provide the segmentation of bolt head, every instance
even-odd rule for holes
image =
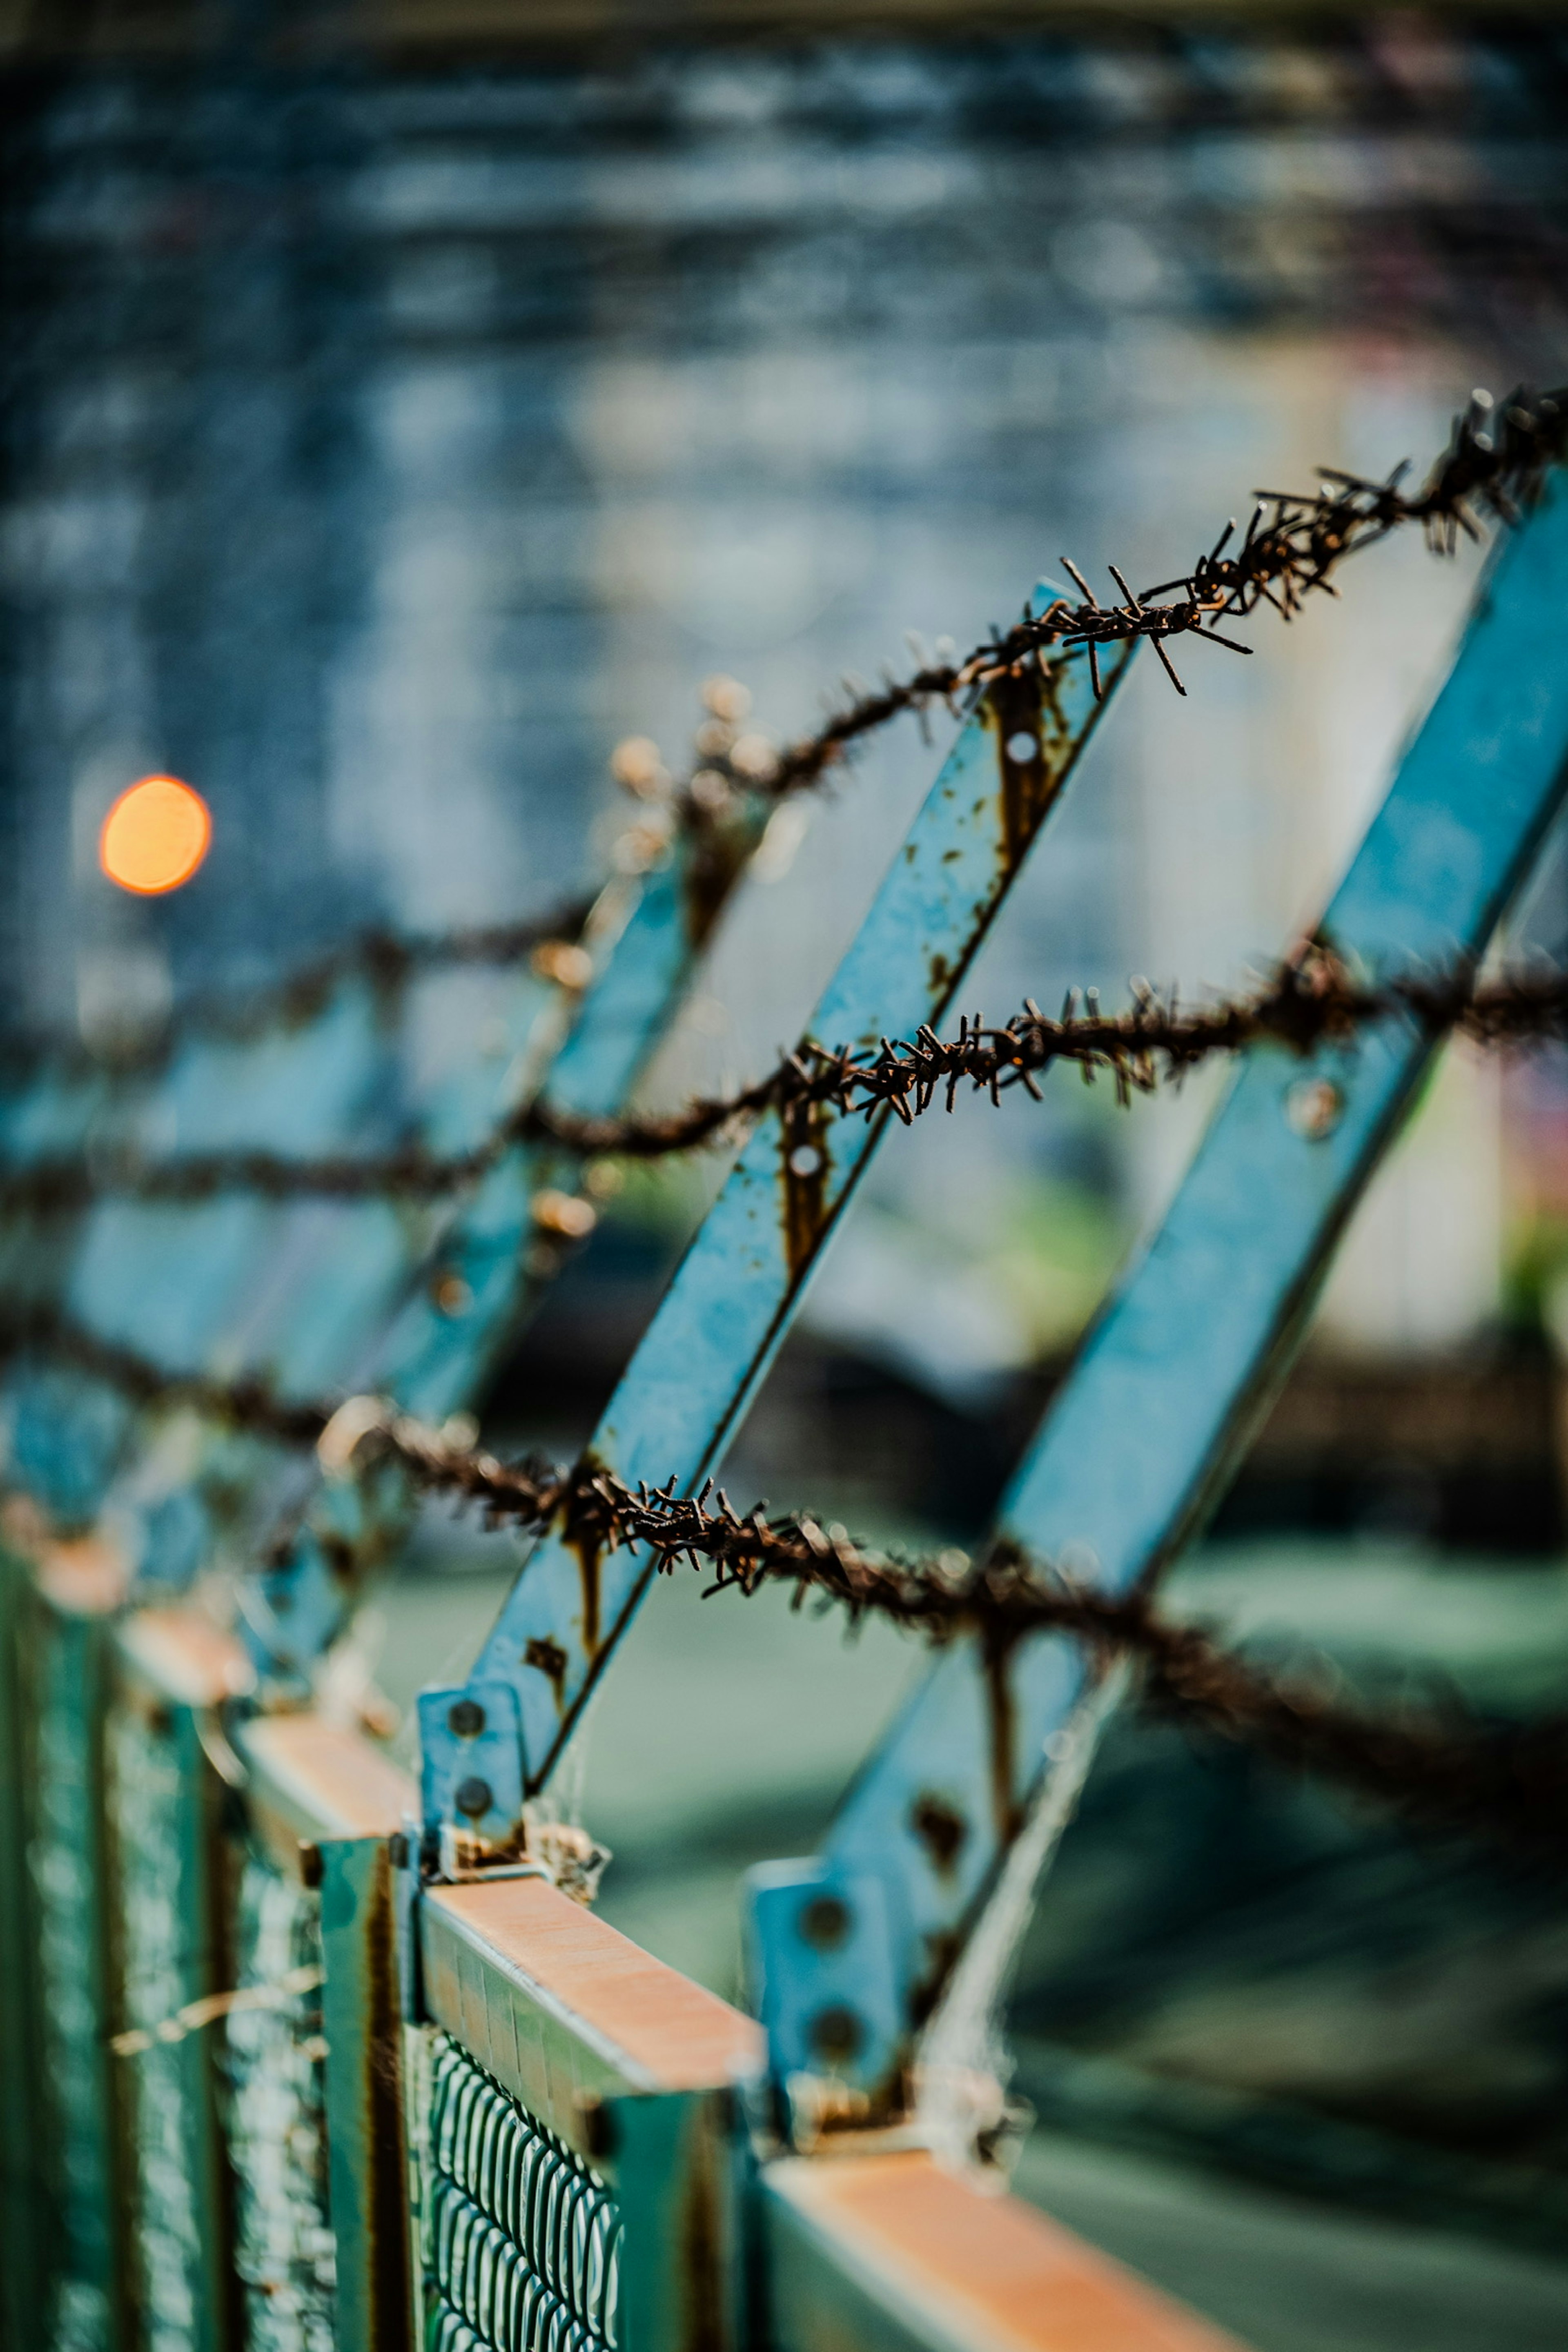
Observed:
[[[863,2031],[860,2021],[854,2011],[846,2006],[836,2004],[820,2011],[812,2021],[810,2032],[811,2043],[816,2055],[829,2065],[844,2064],[852,2059],[862,2045]]]
[[[851,1916],[848,1907],[837,1895],[823,1894],[815,1896],[804,1906],[799,1917],[799,1931],[805,1940],[819,1951],[836,1950],[845,1942],[850,1931]]]
[[[1289,1087],[1286,1098],[1286,1118],[1293,1132],[1308,1141],[1321,1141],[1331,1136],[1341,1122],[1346,1105],[1343,1092],[1333,1081],[1321,1077],[1304,1077]]]
[[[455,1802],[458,1811],[470,1818],[479,1819],[491,1809],[493,1799],[490,1784],[480,1776],[468,1776],[459,1783],[455,1792]]]
[[[464,1697],[456,1701],[448,1711],[447,1723],[451,1733],[459,1738],[475,1738],[485,1729],[486,1723],[485,1709],[473,1698]]]
[[[448,1318],[455,1319],[465,1316],[473,1305],[473,1291],[467,1280],[455,1269],[446,1269],[432,1280],[430,1295],[438,1313]]]

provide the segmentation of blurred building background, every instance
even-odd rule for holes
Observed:
[[[681,751],[708,672],[740,675],[774,733],[807,727],[837,678],[903,660],[906,631],[972,642],[1064,553],[1153,580],[1186,562],[1258,484],[1310,485],[1314,465],[1426,461],[1469,386],[1565,372],[1563,37],[1394,17],[1284,38],[1238,26],[970,35],[950,10],[927,37],[685,39],[543,52],[521,43],[537,12],[409,9],[350,47],[341,10],[276,6],[11,11],[5,205],[5,865],[0,952],[9,1026],[102,1028],[202,988],[247,982],[368,919],[421,929],[546,905],[595,871],[605,852],[608,748],[633,729]],[[1184,705],[1150,664],[980,976],[988,1005],[1139,971],[1202,989],[1267,963],[1321,900],[1431,679],[1475,571],[1400,545],[1366,562],[1349,604],[1258,633],[1258,659],[1196,655]],[[921,1132],[863,1211],[825,1318],[956,1397],[1058,1348],[1182,1160],[1201,1100],[1120,1119],[1064,1088],[1042,1118]],[[1366,1220],[1330,1315],[1357,1345],[1442,1348],[1496,1318],[1519,1218],[1556,1213],[1536,1163],[1557,1094],[1526,1083],[1510,1118],[1494,1077],[1455,1067],[1441,1083],[1418,1151]],[[730,930],[663,1085],[749,1070],[803,1017],[931,764],[913,731],[875,748]],[[96,873],[96,826],[122,784],[152,766],[189,777],[216,810],[216,848],[197,885],[165,905],[128,901]],[[890,1302],[920,1265],[921,1313]]]
[[[948,9],[695,11],[679,19],[540,6],[12,4],[3,8],[0,980],[6,1028],[103,1038],[203,991],[248,985],[366,921],[421,931],[549,907],[602,870],[617,825],[607,754],[630,731],[683,755],[710,673],[741,677],[773,736],[808,729],[839,679],[906,660],[905,632],[971,644],[1062,559],[1151,583],[1181,570],[1259,488],[1310,488],[1321,462],[1375,471],[1436,454],[1470,387],[1568,380],[1568,25],[1400,13],[1273,29],[1263,12],[1096,24]],[[1150,1732],[1124,1730],[1094,1777],[1019,1990],[1026,2087],[1055,2127],[1404,2214],[1542,2246],[1560,2232],[1566,1972],[1556,1895]],[[1353,1675],[1445,1676],[1503,1711],[1546,1703],[1568,1646],[1553,1333],[1568,1330],[1568,1078],[1555,1055],[1502,1067],[1453,1053],[1350,1238],[1314,1343],[1192,1579],[1193,1606],[1323,1645]],[[743,1443],[735,1487],[840,1506],[871,1529],[970,1540],[1106,1279],[1173,1184],[1213,1090],[1136,1108],[1059,1082],[1045,1107],[926,1123],[886,1153]],[[1261,616],[1251,659],[1191,651],[1181,701],[1148,659],[1085,766],[1063,826],[1013,901],[970,993],[988,1012],[1138,972],[1201,993],[1267,967],[1320,908],[1443,663],[1478,571],[1401,541],[1369,555],[1289,630]],[[843,1654],[827,1628],[727,1619],[684,1598],[648,1616],[597,1731],[589,1809],[623,1853],[606,1885],[609,1914],[699,1974],[731,1982],[735,1869],[807,1842],[911,1663],[895,1643]],[[1025,2185],[1279,2352],[1329,2344],[1450,2347],[1561,2343],[1568,2295],[1549,2266],[1363,2221],[1309,2232],[1213,2187],[1197,2226],[1184,2174],[1096,2172],[1046,2135],[1031,2145]],[[648,1089],[661,1099],[756,1070],[805,1019],[937,760],[912,728],[886,737],[771,844]],[[585,1433],[710,1180],[692,1170],[629,1187],[490,1401],[497,1429],[563,1446]],[[96,872],[96,828],[114,794],[149,768],[187,777],[214,808],[214,851],[195,883],[165,902],[127,899]],[[402,1696],[478,1634],[505,1569],[442,1525],[387,1601],[386,1680]],[[1568,884],[1556,849],[1515,924],[1513,945],[1568,949]]]

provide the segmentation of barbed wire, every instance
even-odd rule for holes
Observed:
[[[569,1539],[584,1553],[640,1545],[663,1574],[683,1563],[717,1571],[708,1591],[753,1595],[769,1582],[792,1586],[795,1607],[813,1597],[846,1611],[852,1626],[875,1616],[940,1644],[973,1635],[1001,1662],[1025,1639],[1050,1631],[1075,1637],[1102,1655],[1130,1655],[1142,1670],[1142,1700],[1152,1712],[1244,1744],[1292,1769],[1310,1771],[1426,1824],[1560,1852],[1568,1780],[1568,1716],[1492,1727],[1454,1706],[1445,1715],[1404,1706],[1377,1714],[1344,1704],[1328,1677],[1298,1669],[1271,1673],[1198,1627],[1157,1614],[1147,1593],[1107,1597],[1004,1546],[977,1569],[961,1552],[914,1562],[855,1542],[841,1526],[802,1512],[769,1518],[764,1504],[741,1515],[710,1479],[695,1496],[627,1482],[590,1461],[567,1473],[535,1462],[511,1465],[460,1446],[365,1398],[342,1408],[338,1447],[330,1424],[321,1448],[342,1472],[366,1440],[386,1444],[422,1486],[479,1504],[489,1522],[536,1528],[558,1520]]]
[[[185,1404],[210,1420],[238,1431],[295,1447],[314,1446],[340,1407],[340,1402],[289,1401],[279,1397],[261,1377],[223,1378],[204,1373],[171,1371],[134,1349],[106,1339],[54,1306],[0,1301],[0,1356],[12,1359],[31,1354],[66,1365],[116,1390],[142,1409],[173,1409]]]
[[[661,1574],[685,1564],[715,1571],[708,1592],[752,1596],[770,1582],[791,1586],[795,1608],[813,1599],[845,1610],[852,1627],[874,1616],[940,1645],[973,1635],[998,1662],[1030,1636],[1052,1631],[1079,1639],[1101,1655],[1128,1654],[1142,1667],[1143,1705],[1190,1727],[1235,1740],[1434,1826],[1558,1850],[1568,1785],[1568,1716],[1495,1727],[1452,1710],[1446,1717],[1405,1708],[1375,1716],[1344,1705],[1324,1676],[1268,1672],[1198,1627],[1158,1615],[1146,1594],[1106,1597],[1004,1545],[977,1568],[958,1551],[915,1561],[854,1541],[841,1525],[805,1512],[770,1517],[764,1503],[742,1515],[710,1478],[695,1496],[627,1481],[589,1459],[567,1470],[531,1459],[510,1464],[488,1450],[461,1444],[375,1396],[357,1395],[336,1405],[278,1400],[262,1383],[168,1372],[135,1351],[100,1339],[52,1310],[0,1318],[0,1351],[43,1348],[146,1404],[189,1405],[237,1428],[292,1444],[314,1444],[329,1475],[360,1475],[379,1460],[394,1460],[416,1489],[479,1507],[488,1525],[537,1532],[555,1524],[585,1553],[641,1546]]]
[[[737,1120],[773,1108],[786,1116],[820,1106],[870,1118],[886,1107],[908,1126],[939,1102],[951,1113],[963,1086],[996,1105],[1017,1086],[1040,1101],[1036,1078],[1058,1063],[1076,1064],[1088,1083],[1106,1072],[1122,1102],[1183,1078],[1205,1060],[1274,1042],[1305,1057],[1327,1041],[1349,1043],[1365,1027],[1402,1017],[1438,1034],[1457,1027],[1481,1044],[1500,1047],[1568,1039],[1568,971],[1543,966],[1477,986],[1471,963],[1441,974],[1412,972],[1375,984],[1356,982],[1332,955],[1313,948],[1251,994],[1184,1011],[1174,990],[1163,997],[1146,982],[1133,982],[1134,1002],[1121,1012],[1101,1013],[1097,990],[1068,990],[1059,1016],[1047,1016],[1032,999],[1006,1024],[990,1027],[982,1014],[962,1016],[957,1036],[942,1041],[928,1024],[911,1040],[880,1040],[876,1049],[825,1048],[809,1037],[753,1086],[722,1097],[701,1098],[669,1115],[617,1119],[578,1118],[542,1101],[529,1114],[536,1130],[590,1156],[653,1157],[695,1148],[732,1129]]]
[[[1482,512],[1511,524],[1539,499],[1549,469],[1568,453],[1568,387],[1533,398],[1521,387],[1499,407],[1484,390],[1473,394],[1418,494],[1403,491],[1408,459],[1380,482],[1322,467],[1318,494],[1261,491],[1238,546],[1235,520],[1185,572],[1134,593],[1119,567],[1108,567],[1125,601],[1104,606],[1072,562],[1061,560],[1083,595],[993,634],[964,656],[920,654],[913,672],[851,693],[817,730],[781,748],[743,726],[751,697],[735,680],[716,677],[703,688],[710,714],[698,733],[695,764],[677,783],[648,738],[628,738],[612,755],[612,772],[637,798],[668,803],[667,821],[632,829],[630,871],[667,853],[675,827],[685,826],[700,841],[747,796],[776,801],[822,784],[862,740],[906,712],[923,719],[934,701],[958,712],[997,678],[1082,644],[1100,695],[1099,651],[1141,636],[1150,640],[1178,692],[1185,692],[1166,649],[1171,640],[1191,635],[1246,655],[1253,649],[1216,633],[1220,620],[1248,617],[1264,602],[1289,620],[1313,592],[1338,593],[1332,576],[1343,561],[1409,524],[1419,524],[1435,552],[1452,554],[1461,534],[1477,539]],[[121,1069],[155,1068],[193,1028],[238,1039],[310,1018],[341,979],[357,971],[390,990],[416,971],[443,964],[508,963],[551,946],[572,957],[592,901],[585,899],[540,919],[407,938],[379,929],[363,932],[278,982],[232,1000],[197,1000],[145,1044],[109,1055]],[[0,1056],[30,1066],[49,1056],[97,1064],[103,1058],[54,1038],[0,1045]],[[1152,601],[1177,588],[1185,593],[1164,604]]]
[[[1058,1017],[1047,1016],[1032,999],[1005,1024],[989,1025],[982,1013],[962,1016],[957,1036],[943,1040],[927,1024],[911,1039],[880,1040],[877,1048],[826,1047],[808,1036],[756,1082],[721,1096],[698,1097],[670,1113],[592,1117],[538,1097],[501,1121],[478,1147],[444,1157],[410,1147],[376,1159],[339,1155],[305,1160],[258,1150],[229,1150],[148,1166],[130,1152],[44,1159],[0,1181],[0,1213],[80,1209],[107,1193],[190,1203],[229,1190],[288,1196],[439,1198],[484,1176],[514,1144],[555,1144],[583,1159],[655,1159],[739,1139],[749,1122],[773,1109],[788,1123],[818,1108],[872,1118],[885,1108],[908,1126],[939,1103],[951,1114],[963,1087],[997,1107],[1015,1087],[1041,1100],[1037,1079],[1058,1063],[1077,1066],[1088,1084],[1108,1074],[1122,1104],[1184,1078],[1203,1061],[1273,1042],[1304,1057],[1326,1042],[1350,1043],[1367,1027],[1403,1018],[1437,1035],[1456,1029],[1491,1048],[1568,1041],[1568,971],[1544,964],[1479,985],[1468,962],[1441,973],[1410,972],[1377,983],[1357,982],[1329,952],[1312,948],[1249,994],[1184,1010],[1175,989],[1165,995],[1137,981],[1130,1006],[1106,1013],[1095,990],[1069,990]],[[545,1217],[565,1197],[552,1190],[543,1196]]]
[[[1343,561],[1409,524],[1420,525],[1433,551],[1452,555],[1461,534],[1477,540],[1481,511],[1512,524],[1539,499],[1548,470],[1568,453],[1568,387],[1533,398],[1521,387],[1499,406],[1486,391],[1475,391],[1417,494],[1404,492],[1408,459],[1380,482],[1325,466],[1316,495],[1262,490],[1237,546],[1236,519],[1187,571],[1135,593],[1117,566],[1107,566],[1124,601],[1104,606],[1070,560],[1061,560],[1083,597],[1078,604],[1062,598],[958,657],[921,657],[911,675],[854,692],[818,730],[778,750],[758,736],[733,733],[734,715],[719,709],[716,732],[699,747],[702,762],[684,782],[677,797],[710,812],[731,788],[780,797],[819,783],[858,741],[905,712],[921,715],[937,700],[952,706],[1052,650],[1087,647],[1097,699],[1100,691],[1100,650],[1139,637],[1149,639],[1178,694],[1186,691],[1165,648],[1176,637],[1194,637],[1246,655],[1253,649],[1216,633],[1221,620],[1247,617],[1264,602],[1289,621],[1314,592],[1337,593],[1332,576]],[[657,750],[638,738],[629,783],[652,794],[658,790]],[[1164,604],[1152,602],[1178,588],[1185,593]]]
[[[449,968],[506,968],[531,958],[542,976],[580,990],[593,975],[592,959],[579,942],[596,900],[584,894],[540,915],[500,923],[458,927],[444,932],[401,934],[379,926],[363,929],[279,978],[256,988],[192,999],[152,1034],[96,1054],[77,1041],[48,1035],[33,1038],[14,1034],[0,1042],[0,1065],[29,1071],[50,1060],[61,1066],[100,1069],[107,1063],[121,1076],[153,1073],[166,1065],[177,1046],[192,1036],[243,1044],[276,1029],[300,1028],[317,1016],[342,982],[358,976],[389,998],[423,972]]]

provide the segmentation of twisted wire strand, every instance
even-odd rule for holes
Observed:
[[[858,741],[904,712],[924,713],[935,700],[956,706],[996,677],[1055,649],[1088,648],[1096,698],[1100,692],[1099,650],[1138,637],[1149,639],[1178,694],[1186,693],[1166,648],[1174,637],[1194,637],[1246,655],[1253,649],[1217,633],[1221,620],[1247,617],[1265,603],[1289,621],[1315,591],[1337,595],[1332,576],[1343,561],[1409,524],[1419,525],[1433,552],[1452,555],[1461,535],[1479,540],[1481,515],[1513,524],[1539,500],[1550,468],[1568,454],[1568,387],[1533,398],[1521,387],[1500,405],[1479,390],[1454,421],[1449,442],[1414,496],[1404,491],[1409,459],[1379,482],[1332,467],[1320,468],[1321,488],[1314,495],[1261,490],[1238,545],[1235,519],[1187,571],[1135,593],[1118,567],[1109,567],[1123,601],[1103,606],[1073,562],[1061,559],[1083,597],[1077,604],[1064,599],[952,660],[923,660],[910,676],[855,694],[815,732],[772,754],[749,737],[742,766],[731,771],[721,750],[708,754],[700,776],[718,772],[735,784],[778,798],[820,782]]]
[[[1455,1706],[1445,1712],[1401,1706],[1378,1712],[1345,1704],[1324,1675],[1300,1668],[1269,1672],[1197,1627],[1157,1614],[1146,1592],[1108,1597],[1003,1546],[977,1569],[951,1554],[912,1562],[855,1542],[842,1527],[805,1512],[770,1517],[762,1503],[742,1515],[710,1479],[694,1496],[626,1482],[591,1462],[568,1474],[534,1462],[511,1465],[447,1444],[439,1436],[389,1412],[374,1431],[426,1487],[479,1503],[489,1521],[538,1528],[557,1519],[578,1547],[643,1546],[661,1574],[684,1563],[715,1571],[706,1592],[753,1595],[767,1582],[792,1586],[796,1608],[811,1597],[845,1610],[853,1626],[874,1615],[940,1645],[973,1634],[998,1659],[1031,1635],[1052,1631],[1081,1640],[1101,1659],[1128,1654],[1142,1669],[1141,1699],[1151,1712],[1255,1748],[1289,1769],[1312,1772],[1431,1828],[1463,1831],[1519,1847],[1561,1852],[1561,1823],[1568,1789],[1568,1715],[1503,1726],[1482,1722]]]
[[[221,1043],[247,1043],[276,1029],[298,1028],[317,1016],[341,982],[358,975],[388,997],[422,973],[446,968],[505,968],[533,956],[549,977],[573,971],[571,963],[595,901],[584,895],[535,917],[499,923],[458,927],[441,933],[400,934],[378,926],[363,929],[270,983],[236,992],[195,999],[181,1007],[162,1031],[146,1041],[99,1055],[74,1040],[12,1037],[0,1043],[0,1065],[28,1071],[52,1059],[61,1068],[110,1066],[121,1076],[152,1072],[166,1065],[177,1046],[192,1036]]]
[[[1461,535],[1478,540],[1483,515],[1512,525],[1540,499],[1549,470],[1568,454],[1568,387],[1535,397],[1521,387],[1499,407],[1485,391],[1473,394],[1419,493],[1405,494],[1406,459],[1381,482],[1323,467],[1318,493],[1261,492],[1238,545],[1235,520],[1185,572],[1135,593],[1118,567],[1109,567],[1124,601],[1103,606],[1072,562],[1062,561],[1083,594],[993,635],[962,658],[921,660],[910,675],[852,695],[816,731],[780,749],[730,722],[746,698],[727,680],[699,740],[699,762],[671,793],[674,817],[700,838],[739,795],[776,801],[824,783],[860,741],[906,712],[923,719],[934,701],[958,711],[999,677],[1081,644],[1088,649],[1097,697],[1100,648],[1146,636],[1179,693],[1186,692],[1165,648],[1174,637],[1194,636],[1246,656],[1253,649],[1216,633],[1220,620],[1247,617],[1266,603],[1288,621],[1315,591],[1337,595],[1332,575],[1343,561],[1409,524],[1419,525],[1435,553],[1452,554]],[[509,963],[539,948],[577,940],[592,901],[582,901],[538,919],[408,938],[378,929],[361,934],[276,984],[230,1002],[195,1004],[143,1051],[118,1056],[120,1066],[156,1066],[191,1028],[242,1038],[310,1016],[341,977],[358,970],[388,987],[437,964]],[[616,771],[634,792],[657,800],[664,790],[655,747],[637,742],[631,762]],[[29,1065],[49,1053],[89,1058],[47,1040],[37,1049],[13,1039],[3,1056]]]
[[[626,1480],[592,1461],[566,1469],[458,1444],[379,1398],[353,1397],[338,1405],[278,1401],[260,1383],[170,1374],[132,1350],[102,1342],[61,1317],[46,1312],[0,1321],[0,1345],[9,1353],[41,1346],[145,1403],[188,1404],[249,1433],[295,1444],[316,1444],[324,1465],[337,1476],[362,1475],[378,1461],[395,1460],[416,1488],[478,1507],[488,1524],[537,1532],[557,1522],[575,1544],[600,1551],[640,1545],[661,1574],[686,1564],[713,1571],[707,1592],[753,1595],[769,1582],[791,1586],[795,1608],[812,1599],[845,1610],[852,1626],[875,1616],[939,1645],[973,1634],[999,1660],[1029,1636],[1051,1631],[1082,1640],[1100,1659],[1127,1654],[1141,1667],[1142,1704],[1188,1728],[1237,1741],[1436,1829],[1460,1831],[1520,1848],[1561,1851],[1561,1826],[1568,1793],[1568,1716],[1496,1727],[1462,1713],[1348,1707],[1321,1674],[1266,1671],[1202,1629],[1159,1616],[1145,1593],[1107,1597],[1004,1546],[976,1569],[953,1553],[912,1561],[854,1541],[841,1526],[805,1512],[770,1517],[764,1503],[741,1514],[710,1479],[694,1496]]]
[[[1437,1036],[1457,1029],[1485,1046],[1505,1049],[1568,1040],[1568,971],[1544,964],[1478,985],[1470,963],[1440,973],[1411,972],[1374,983],[1355,982],[1331,954],[1311,949],[1249,994],[1192,1008],[1138,982],[1131,1005],[1103,1013],[1096,991],[1069,990],[1058,1017],[1047,1016],[1031,998],[1006,1024],[990,1026],[981,1013],[962,1016],[957,1035],[943,1041],[926,1024],[911,1039],[880,1040],[877,1048],[826,1047],[808,1036],[754,1083],[721,1096],[698,1097],[669,1114],[589,1117],[540,1097],[506,1118],[472,1150],[441,1158],[412,1147],[374,1160],[340,1155],[303,1160],[262,1151],[227,1151],[146,1165],[129,1154],[48,1158],[0,1180],[0,1213],[77,1210],[110,1192],[148,1200],[195,1202],[226,1191],[251,1191],[279,1199],[306,1193],[346,1200],[377,1194],[436,1200],[481,1178],[517,1143],[553,1144],[580,1157],[652,1160],[742,1138],[750,1123],[773,1109],[787,1119],[817,1107],[871,1118],[885,1108],[907,1126],[939,1104],[951,1114],[964,1088],[997,1108],[1015,1087],[1041,1101],[1037,1078],[1058,1064],[1076,1065],[1088,1084],[1107,1074],[1121,1105],[1183,1079],[1204,1061],[1272,1042],[1304,1057],[1327,1042],[1351,1043],[1363,1029],[1402,1018]]]

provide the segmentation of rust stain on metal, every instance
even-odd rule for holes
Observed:
[[[591,1664],[600,1646],[602,1612],[602,1564],[609,1532],[605,1521],[601,1500],[595,1492],[595,1481],[606,1474],[605,1465],[589,1450],[579,1459],[574,1492],[565,1498],[561,1512],[561,1538],[577,1558],[582,1594],[581,1639],[585,1658]],[[564,1658],[552,1642],[529,1645],[554,1653],[561,1660],[560,1666],[541,1664],[556,1684],[557,1704],[563,1705]],[[542,1664],[525,1654],[526,1663]]]
[[[753,844],[753,836],[747,824],[706,817],[692,820],[680,872],[682,905],[688,939],[694,949],[704,945]]]
[[[707,2117],[700,2113],[692,2117],[689,2130],[686,2190],[681,2216],[680,2242],[683,2279],[680,2343],[681,2352],[723,2352],[726,2337],[721,2268],[724,2249],[713,2135]]]
[[[805,1102],[789,1106],[782,1121],[781,1153],[782,1218],[786,1264],[792,1282],[798,1278],[808,1265],[828,1218],[827,1197],[829,1107],[823,1103]]]
[[[969,1823],[951,1801],[936,1790],[923,1790],[915,1800],[910,1811],[910,1828],[942,1877],[952,1876],[958,1856],[969,1836]]]
[[[582,1638],[585,1655],[591,1661],[598,1652],[600,1633],[603,1543],[588,1533],[580,1533],[570,1539],[578,1559],[583,1599]]]
[[[529,1640],[524,1648],[523,1664],[544,1674],[552,1685],[558,1710],[564,1709],[564,1685],[568,1661],[566,1652],[551,1638],[535,1638]]]
[[[1016,1709],[1011,1677],[1012,1643],[988,1639],[984,1643],[984,1667],[986,1679],[993,1810],[997,1840],[1005,1851],[1010,1845],[1022,1822],[1015,1794]]]
[[[908,2000],[908,2012],[910,2027],[918,2031],[931,2016],[965,1946],[966,1937],[962,1927],[929,1931],[921,1937],[928,1956],[924,1974],[911,1986]]]
[[[1014,872],[1026,853],[1059,784],[1059,768],[1047,760],[1044,738],[1047,687],[1037,665],[1031,661],[999,674],[987,689],[982,708],[987,723],[996,732],[1001,785],[1002,851],[1005,871]]]

